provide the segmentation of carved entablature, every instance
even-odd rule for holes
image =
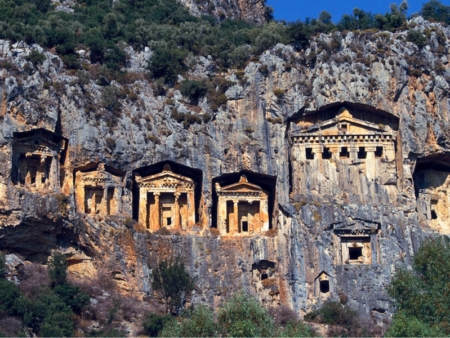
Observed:
[[[75,171],[75,195],[77,211],[82,213],[91,214],[114,215],[119,214],[122,210],[123,179],[124,173],[118,170],[107,167],[101,163],[94,165],[88,166],[89,169],[79,169]]]
[[[295,131],[292,136],[293,145],[297,145],[301,148],[298,154],[299,160],[328,159],[360,159],[383,158],[388,161],[395,160],[395,150],[396,132],[388,125],[362,120],[354,117],[346,107],[342,107],[339,112],[334,118],[324,121],[317,120],[314,124],[309,116],[307,120],[300,120],[298,123],[300,130]]]
[[[257,185],[249,183],[246,176],[242,175],[238,183],[233,184],[223,187],[216,183],[216,191],[218,198],[217,223],[220,234],[241,234],[246,235],[254,233],[258,233],[269,230],[268,197],[268,193]]]
[[[139,191],[139,221],[151,231],[155,231],[163,227],[171,229],[187,229],[195,225],[195,192],[196,182],[188,177],[173,173],[170,165],[165,165],[163,171],[154,175],[142,177],[137,174],[135,178]]]
[[[336,223],[331,225],[333,232],[336,236],[336,244],[338,253],[337,258],[337,263],[340,264],[354,264],[353,265],[377,263],[379,259],[377,254],[378,242],[377,235],[381,227],[379,223],[373,222],[358,221],[358,222],[348,224],[342,223]]]
[[[12,176],[13,183],[25,186],[29,188],[38,190],[47,189],[55,191],[60,187],[60,161],[65,152],[67,145],[67,139],[59,136],[50,131],[43,129],[36,129],[26,132],[20,132],[14,133],[13,147]]]

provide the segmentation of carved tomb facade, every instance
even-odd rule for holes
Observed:
[[[355,202],[359,199],[367,199],[360,202],[368,202],[372,200],[382,199],[381,203],[388,203],[396,190],[397,177],[396,162],[396,145],[397,133],[393,128],[393,124],[388,124],[389,119],[381,116],[378,121],[368,113],[354,112],[358,117],[354,117],[347,107],[343,107],[335,113],[320,112],[300,118],[293,127],[291,156],[292,160],[293,184],[292,188],[295,193],[302,194],[308,194],[313,190],[323,196],[354,196]],[[383,193],[372,187],[374,181],[385,186]],[[367,116],[371,116],[371,119],[363,120]]]
[[[263,232],[269,230],[268,193],[257,185],[249,183],[246,176],[242,175],[238,183],[232,184],[227,186],[221,187],[219,183],[216,183],[216,192],[218,197],[217,218],[217,223],[218,229],[222,235],[230,234],[235,235],[237,234],[246,235]]]
[[[80,170],[75,173],[75,196],[77,211],[82,213],[93,214],[114,215],[120,213],[122,208],[121,199],[123,193],[123,189],[122,185],[123,177],[122,175],[115,175],[106,168],[104,164],[99,164],[95,170],[85,171]]]
[[[149,229],[154,232],[162,227],[170,229],[187,229],[195,225],[195,183],[191,178],[173,173],[171,169],[170,165],[166,165],[161,173],[144,177],[136,174],[136,180],[139,190],[139,221]]]
[[[26,132],[14,133],[12,168],[12,179],[14,184],[19,184],[31,189],[41,190],[44,189],[55,191],[60,188],[60,159],[66,147],[67,140],[45,129],[38,129]]]

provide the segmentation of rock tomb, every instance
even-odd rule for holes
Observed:
[[[118,171],[108,167],[101,163],[84,170],[76,170],[75,179],[75,198],[77,211],[82,213],[91,214],[114,215],[121,213],[121,199],[123,191],[122,184],[123,174]]]
[[[196,184],[192,178],[173,173],[170,165],[166,164],[161,173],[156,174],[143,177],[138,174],[134,175],[139,191],[139,212],[138,219],[145,227],[151,231],[156,231],[163,227],[176,230],[187,229],[195,225],[195,190]]]
[[[25,186],[29,188],[38,190],[47,189],[55,191],[60,187],[60,160],[67,146],[67,140],[45,129],[37,129],[26,132],[20,132],[14,133],[12,168],[12,177],[13,183]]]
[[[246,235],[263,232],[269,230],[268,193],[259,186],[255,184],[249,183],[246,176],[242,175],[238,183],[233,184],[222,187],[217,182],[215,186],[218,198],[217,213],[217,223],[218,229],[222,235],[228,234],[235,235],[239,234]]]

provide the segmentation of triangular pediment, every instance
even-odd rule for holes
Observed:
[[[334,131],[342,133],[353,134],[370,133],[368,134],[377,133],[384,133],[385,131],[383,126],[351,117],[345,116],[338,116],[338,117],[316,124],[307,129],[301,131],[301,133],[325,133]],[[356,130],[358,131],[352,131],[352,129]]]
[[[239,192],[261,192],[262,190],[259,186],[249,183],[237,183],[222,188],[221,191],[228,192],[234,191]]]
[[[337,235],[368,235],[373,233],[377,233],[378,229],[380,229],[380,224],[375,222],[369,222],[360,221],[352,223],[346,223],[342,222],[333,224],[332,227]]]
[[[159,173],[154,175],[138,178],[137,179],[138,182],[147,183],[158,182],[171,184],[172,183],[188,183],[192,184],[193,180],[187,177],[180,175],[175,174],[172,172],[166,171],[161,172],[163,173]]]

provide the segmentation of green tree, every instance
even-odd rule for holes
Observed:
[[[14,304],[17,298],[18,299],[20,295],[20,291],[16,285],[6,279],[2,278],[0,281],[0,318],[4,314],[12,315],[15,314]]]
[[[412,335],[420,336],[433,335],[450,335],[450,286],[450,242],[448,238],[442,237],[437,237],[432,239],[428,239],[422,244],[414,258],[412,271],[403,269],[399,269],[392,280],[388,290],[389,294],[395,301],[397,311],[391,326],[386,335],[391,336],[408,336],[410,332],[416,332]],[[409,326],[408,322],[415,324]]]
[[[0,256],[0,279],[2,279],[6,277],[6,267],[5,260],[4,256]]]
[[[171,258],[167,260],[162,260],[154,270],[152,274],[152,288],[156,291],[160,292],[161,296],[164,298],[166,307],[166,314],[172,309],[175,308],[175,312],[178,314],[183,304],[184,297],[194,289],[195,285],[196,279],[191,277],[186,270],[183,262],[178,255],[175,259]]]
[[[205,82],[204,81],[190,80],[186,80],[182,82],[181,86],[180,91],[182,95],[188,97],[191,101],[192,103],[197,104],[200,97],[204,96],[207,92],[208,88]]]
[[[421,14],[426,20],[433,21],[443,22],[449,24],[450,24],[450,6],[443,5],[440,1],[436,0],[432,0],[422,5]]]
[[[52,257],[48,264],[49,269],[48,270],[49,276],[54,287],[60,285],[64,284],[66,282],[67,274],[66,270],[67,268],[67,263],[66,258],[63,254],[57,253],[55,253]]]
[[[180,321],[174,319],[166,323],[163,330],[161,331],[160,335],[164,337],[214,337],[218,335],[218,327],[214,320],[214,314],[209,308],[203,305],[198,305],[193,312],[188,311],[184,313]]]
[[[157,337],[160,331],[164,328],[165,324],[171,320],[171,316],[162,316],[154,313],[148,312],[145,316],[142,323],[143,328],[145,332],[146,333],[151,337]]]
[[[176,80],[178,75],[183,73],[186,68],[184,61],[187,53],[177,48],[157,47],[154,52],[151,58],[148,62],[148,68],[154,78],[164,78],[166,83],[174,83]]]
[[[275,326],[271,317],[266,309],[262,307],[258,301],[253,297],[244,293],[236,293],[224,306],[220,308],[218,316],[218,323],[223,335],[226,335],[234,337],[272,337],[275,331]]]

